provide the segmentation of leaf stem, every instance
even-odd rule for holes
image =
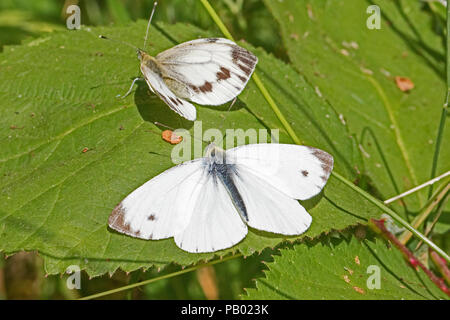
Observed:
[[[241,253],[234,255],[222,259],[218,259],[210,262],[201,264],[175,272],[158,277],[139,282],[117,288],[110,290],[87,296],[77,300],[89,300],[99,298],[108,295],[123,291],[132,289],[141,286],[149,284],[157,281],[174,277],[183,274],[188,273],[203,267],[212,265],[234,259],[242,256]]]
[[[447,15],[446,50],[446,71],[447,91],[441,114],[440,122],[437,135],[435,149],[433,158],[431,174],[430,176],[433,177],[436,175],[437,167],[439,156],[442,139],[443,133],[444,132],[447,115],[448,106],[450,95],[450,34],[450,6],[447,4]],[[428,197],[429,198],[431,197],[433,189],[432,185],[429,190]]]
[[[425,207],[421,212],[421,213],[416,216],[411,223],[415,229],[420,227],[424,221],[428,219],[429,216],[436,206],[438,206],[441,200],[445,199],[447,194],[450,189],[450,185],[448,181],[447,181],[439,187],[435,193],[429,200]],[[404,231],[398,238],[402,244],[406,244],[410,239],[412,235],[409,231]]]
[[[424,235],[428,237],[428,236],[433,230],[436,224],[443,212],[450,197],[450,194],[447,194],[439,204],[438,208],[437,209],[432,222],[426,226],[426,228],[424,232]],[[423,243],[424,242],[420,241],[419,242],[414,250],[415,251],[417,251]]]
[[[288,133],[296,145],[297,144],[302,144],[301,140],[299,139],[290,125],[267,90],[258,76],[255,71],[252,77],[252,78],[259,89],[269,104],[281,123],[282,123]]]
[[[418,230],[414,229],[411,225],[392,210],[384,205],[381,201],[375,198],[349,181],[345,178],[334,171],[333,170],[332,175],[371,202],[393,218],[409,230],[416,236],[427,244],[447,261],[450,262],[450,257],[441,249],[422,234]],[[301,144],[300,140],[296,135],[293,129],[283,115],[275,102],[272,98],[262,82],[256,74],[254,73],[252,77],[263,95],[280,121],[296,144]],[[232,36],[215,11],[209,3],[208,0],[200,0],[203,5],[219,28],[226,37],[231,40],[234,40]]]
[[[287,131],[290,136],[296,144],[301,144],[300,139],[296,135],[294,131],[284,116],[271,96],[263,84],[258,75],[254,71],[252,78],[259,89],[277,116],[279,120],[283,125]],[[220,18],[212,7],[207,0],[201,0],[201,2],[221,31],[229,40],[235,41],[233,37],[221,20]]]
[[[214,9],[209,3],[207,0],[200,0],[203,5],[213,20],[225,36],[226,37],[231,40],[234,41],[234,39],[231,34],[223,23],[219,16],[217,14]]]

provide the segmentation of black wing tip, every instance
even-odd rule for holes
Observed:
[[[135,237],[141,237],[139,229],[138,231],[136,231],[132,230],[130,224],[125,222],[125,217],[126,211],[121,202],[114,208],[108,219],[108,223],[109,227],[119,232]]]
[[[308,147],[316,158],[319,159],[322,165],[322,169],[325,171],[326,177],[327,178],[323,180],[327,180],[333,169],[334,165],[334,159],[332,155],[320,149],[319,149],[312,147]]]

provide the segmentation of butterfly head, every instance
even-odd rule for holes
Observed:
[[[205,152],[205,158],[207,158],[210,162],[219,163],[223,163],[225,158],[225,154],[224,150],[217,146],[213,143],[211,143],[206,147]]]
[[[161,73],[158,61],[155,58],[144,51],[140,49],[137,49],[137,55],[140,61],[141,65],[141,66],[145,66],[154,72],[160,75],[161,75]]]
[[[138,59],[142,62],[144,59],[145,61],[145,57],[149,55],[144,51],[138,48],[136,51]]]

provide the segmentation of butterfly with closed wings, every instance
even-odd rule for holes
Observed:
[[[201,105],[221,105],[236,98],[245,87],[254,70],[258,60],[255,55],[230,40],[219,38],[203,38],[182,43],[160,53],[154,57],[143,50],[136,48],[138,57],[140,61],[140,69],[150,89],[174,111],[183,117],[191,121],[196,120],[196,108],[188,100]],[[149,26],[155,9],[156,2],[149,20],[143,49],[145,49]],[[134,80],[127,96],[137,79]],[[100,38],[109,39],[101,34]]]
[[[232,100],[241,93],[254,70],[258,58],[245,49],[226,39],[218,38],[207,38],[189,41],[178,45],[161,53],[154,57],[139,49],[138,56],[141,62],[140,68],[150,89],[155,93],[173,110],[185,118],[192,121],[196,120],[196,109],[188,100],[203,105],[220,105]]]

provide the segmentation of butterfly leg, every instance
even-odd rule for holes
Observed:
[[[118,94],[116,97],[116,98],[120,98],[122,99],[128,96],[131,92],[133,88],[136,81],[140,80],[144,80],[144,78],[143,78],[138,77],[133,80],[131,85],[129,89],[126,93],[126,94],[122,96],[123,95]]]
[[[229,112],[231,110],[235,103],[237,99],[237,97],[235,97],[231,103],[227,111]]]

